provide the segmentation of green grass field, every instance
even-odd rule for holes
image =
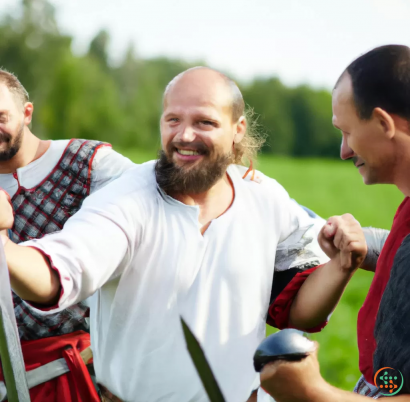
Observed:
[[[371,226],[390,229],[394,214],[404,196],[392,186],[383,185],[373,186],[364,186],[361,177],[351,162],[344,162],[336,160],[316,160],[277,158],[262,156],[259,161],[257,168],[280,182],[294,199],[313,210],[324,218],[338,214],[351,213],[361,222],[362,226]],[[357,313],[363,302],[368,291],[373,276],[370,272],[359,271],[354,276],[328,325],[322,332],[311,337],[320,343],[319,355],[323,377],[334,385],[347,390],[352,390],[359,376],[356,330]],[[120,150],[135,162],[140,163],[155,158],[155,154],[142,153],[134,150]],[[268,327],[268,333],[273,333],[273,329]]]

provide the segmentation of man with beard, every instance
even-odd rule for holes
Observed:
[[[96,141],[78,140],[44,141],[35,136],[29,128],[33,113],[33,107],[27,92],[19,81],[13,74],[0,69],[0,185],[10,196],[14,211],[14,223],[9,232],[10,239],[16,243],[44,236],[46,234],[61,230],[67,219],[79,210],[84,199],[89,195],[105,185],[133,165],[128,159],[113,151],[109,145]],[[26,369],[31,370],[66,356],[69,345],[82,351],[90,345],[87,322],[88,308],[85,304],[79,303],[50,316],[39,314],[13,292],[14,306]],[[74,394],[81,388],[82,396],[80,400],[90,402],[99,399],[85,366],[76,355],[78,365],[76,370],[71,364],[71,372],[49,381],[46,379],[54,377],[53,369],[49,370],[47,375],[41,377],[41,384],[31,389],[30,395],[33,402],[71,401]]]
[[[201,343],[227,401],[245,401],[258,385],[258,378],[252,366],[252,355],[265,334],[265,322],[268,309],[272,320],[303,329],[321,328],[338,301],[354,270],[363,262],[367,248],[360,224],[350,215],[330,218],[320,235],[332,259],[315,270],[316,266],[327,259],[314,243],[316,221],[291,200],[285,190],[274,180],[241,166],[243,159],[254,154],[259,141],[248,134],[242,95],[234,83],[221,73],[207,68],[195,68],[178,75],[165,90],[161,123],[162,152],[159,159],[136,167],[85,201],[81,210],[68,221],[61,232],[19,245],[14,244],[3,237],[12,286],[20,297],[32,304],[47,306],[37,313],[46,315],[60,311],[94,294],[91,310],[91,328],[95,370],[105,400],[144,401],[204,401],[208,400],[186,348],[180,322],[181,315]],[[285,288],[269,309],[274,270],[283,271],[285,267],[275,264],[275,255],[281,243],[283,253],[298,254],[298,249],[285,248],[288,239],[308,248],[297,268],[308,268],[290,288]],[[0,206],[0,228],[4,228],[11,218],[3,196]],[[339,239],[337,246],[333,246],[332,237]]]
[[[312,354],[300,363],[276,363],[266,366],[261,375],[262,384],[278,402],[323,402],[332,401],[355,402],[365,401],[365,396],[377,399],[390,395],[393,402],[410,402],[410,320],[409,290],[410,286],[409,266],[410,246],[410,80],[410,47],[398,45],[388,45],[373,49],[352,62],[341,75],[333,91],[333,123],[342,133],[341,159],[351,159],[363,178],[365,184],[394,184],[406,197],[397,210],[390,233],[381,252],[370,289],[358,316],[359,367],[362,375],[354,390],[358,395],[339,390],[326,383],[320,375],[316,354]],[[384,374],[383,367],[390,376],[384,384],[377,373]],[[398,374],[395,379],[392,373]]]

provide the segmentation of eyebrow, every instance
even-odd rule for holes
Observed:
[[[193,116],[196,119],[201,120],[208,120],[216,122],[218,122],[220,121],[219,117],[213,116],[212,116],[209,114],[198,112],[199,113],[194,113]],[[167,114],[163,115],[163,118],[166,119],[170,117],[175,117],[179,116],[179,113],[175,112],[168,112]]]
[[[176,116],[176,114],[172,112],[170,113],[165,114],[167,115],[163,115],[163,118],[167,118],[172,116]]]

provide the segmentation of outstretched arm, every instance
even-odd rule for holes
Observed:
[[[57,303],[60,293],[61,284],[58,272],[51,268],[49,261],[45,255],[36,249],[29,247],[25,247],[19,246],[10,241],[3,233],[1,236],[3,241],[6,258],[9,269],[11,286],[16,294],[17,294],[24,300],[30,301],[39,304],[52,305]]]
[[[291,327],[307,330],[316,327],[326,320],[335,308],[341,297],[347,284],[358,267],[362,264],[367,252],[367,245],[360,224],[349,213],[342,216],[330,218],[319,234],[318,239],[320,245],[323,250],[332,260],[320,267],[308,277],[299,290],[293,302],[290,310],[289,323]]]
[[[14,244],[2,234],[2,238],[9,270],[12,288],[22,299],[44,305],[54,305],[52,310],[62,310],[87,298],[113,277],[119,275],[130,260],[130,245],[135,244],[138,228],[134,217],[138,214],[137,207],[132,209],[122,207],[121,202],[112,202],[118,193],[111,188],[114,183],[98,193],[87,198],[80,211],[68,220],[61,231],[30,242]],[[5,217],[11,212],[0,190],[0,229],[7,229]],[[124,196],[120,199],[125,203],[129,203],[130,199]]]
[[[261,373],[261,385],[267,393],[274,397],[276,402],[365,402],[370,399],[364,396],[338,389],[330,385],[321,377],[317,357],[317,350],[299,362],[289,362],[282,360],[267,364],[263,369]],[[392,396],[387,399],[393,402],[410,402],[410,395],[402,395],[398,396]]]

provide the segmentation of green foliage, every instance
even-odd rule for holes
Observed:
[[[281,183],[287,190],[292,198],[296,199],[299,203],[306,206],[325,218],[336,214],[351,213],[358,219],[363,226],[370,226],[390,229],[396,209],[404,197],[395,187],[386,185],[366,186],[362,183],[362,178],[351,163],[333,160],[277,158],[264,155],[260,158],[258,169]],[[320,343],[319,357],[322,374],[327,381],[340,388],[352,390],[359,377],[357,339],[356,331],[357,325],[357,315],[369,289],[374,274],[359,270],[354,276],[326,328],[320,333],[308,336]],[[137,150],[127,150],[126,155],[139,164],[155,157],[155,152],[147,153]],[[267,327],[267,335],[275,332],[275,328]]]
[[[98,33],[92,41],[88,53],[82,56],[74,55],[71,50],[71,37],[61,34],[55,20],[53,7],[45,0],[23,0],[21,17],[4,16],[0,22],[0,66],[16,73],[30,94],[35,106],[33,132],[40,137],[54,139],[78,137],[83,138],[94,138],[111,142],[121,150],[126,150],[131,158],[139,162],[155,158],[159,145],[159,122],[163,89],[173,77],[191,65],[182,61],[160,58],[145,60],[138,58],[131,45],[120,66],[110,65],[107,49],[109,38],[105,30]],[[366,187],[352,165],[331,160],[321,160],[272,158],[265,155],[260,161],[260,169],[283,184],[293,198],[325,217],[350,211],[364,225],[389,228],[396,208],[402,197],[394,188],[386,186]],[[288,89],[277,78],[256,78],[242,88],[245,100],[260,116],[260,122],[269,137],[264,153],[282,155],[334,157],[339,154],[340,136],[331,124],[331,96],[329,92],[302,86]],[[356,316],[370,285],[372,274],[360,271],[354,277],[326,329],[313,337],[321,342],[320,359],[323,376],[332,383],[345,389],[351,389],[359,375],[356,336]],[[137,147],[139,151],[131,151],[131,147]]]
[[[73,54],[71,48],[72,37],[60,34],[53,7],[45,0],[23,0],[21,4],[21,13],[19,17],[4,16],[0,21],[0,65],[16,74],[28,91],[35,106],[33,132],[40,137],[53,139],[77,137],[101,139],[123,147],[139,147],[151,152],[159,148],[159,120],[161,112],[162,95],[165,87],[172,78],[193,65],[183,61],[164,58],[146,59],[139,58],[131,45],[120,65],[111,66],[108,52],[109,34],[103,29],[91,40],[87,54],[80,56]],[[293,88],[286,87],[276,78],[257,78],[242,88],[245,100],[260,117],[261,129],[269,135],[263,152],[282,155],[335,157],[338,153],[340,137],[331,124],[331,97],[329,92],[317,90],[304,86]]]

